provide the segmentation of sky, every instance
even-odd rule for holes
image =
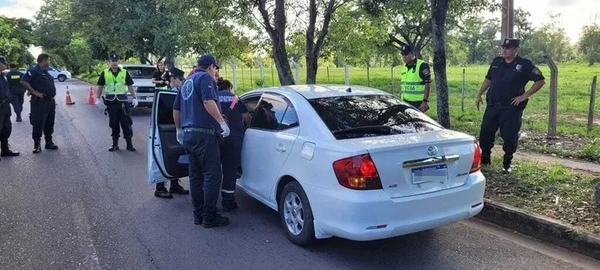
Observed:
[[[600,23],[600,4],[593,2],[599,2],[597,0],[514,0],[515,8],[521,8],[531,13],[531,20],[534,27],[538,27],[549,21],[549,12],[562,14],[559,20],[567,32],[571,43],[576,43],[578,39],[582,27],[595,22]],[[15,17],[33,19],[36,13],[43,4],[44,0],[0,0],[0,15],[8,17]],[[493,14],[487,13],[481,15],[486,17],[499,16],[501,15],[498,13]],[[33,54],[35,55],[39,53],[39,52]]]

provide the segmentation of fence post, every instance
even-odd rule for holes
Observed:
[[[462,80],[461,98],[461,111],[464,112],[464,108],[465,92],[465,75],[466,71],[463,67]]]
[[[291,62],[293,67],[295,70],[294,76],[295,78],[295,83],[296,85],[300,84],[299,71],[299,66],[297,62],[296,62],[292,59],[290,59],[290,63]]]
[[[328,65],[326,69],[327,71],[327,82],[330,83],[330,78],[329,67]]]
[[[256,62],[259,67],[259,77],[260,87],[264,87],[265,76],[264,73],[264,64],[260,59],[256,59]]]
[[[349,74],[348,65],[346,64],[344,65],[345,77],[345,83],[346,85],[350,85],[349,78]]]
[[[234,62],[232,61],[228,61],[228,65],[232,68],[232,80],[233,88],[236,89],[237,85],[236,68],[236,66]]]
[[[555,63],[552,59],[550,55],[544,55],[545,60],[549,66],[551,73],[550,89],[549,106],[549,113],[548,126],[547,137],[552,137],[556,136],[557,116],[557,91],[558,69]]]
[[[368,61],[366,66],[367,76],[367,84],[370,88],[371,85],[370,84],[370,64]]]
[[[592,80],[591,89],[590,101],[589,105],[588,120],[587,127],[588,131],[591,131],[593,127],[594,119],[595,102],[596,98],[596,94],[597,76],[594,76]]]
[[[393,95],[395,95],[395,91],[394,88],[395,84],[394,79],[394,70],[395,66],[393,65],[392,64],[391,71],[391,91]]]

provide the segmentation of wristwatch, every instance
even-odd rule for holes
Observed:
[[[429,102],[428,99],[423,99],[422,103],[423,102]]]

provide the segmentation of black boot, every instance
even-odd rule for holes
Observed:
[[[41,152],[42,151],[41,146],[41,144],[39,140],[35,140],[34,143],[34,148],[32,152],[34,153],[32,154],[36,154]]]
[[[53,150],[57,150],[58,148],[59,147],[55,144],[53,142],[51,138],[47,138],[46,137],[45,142],[46,140],[45,149]]]
[[[18,156],[21,154],[18,152],[10,150],[10,147],[7,140],[2,140],[4,141],[0,142],[0,157],[11,157]]]
[[[229,218],[218,214],[215,214],[212,218],[208,219],[204,218],[202,220],[202,226],[205,228],[219,227],[228,225],[230,222]]]
[[[169,192],[172,194],[176,194],[187,195],[189,194],[189,190],[184,189],[179,183],[179,179],[174,179],[176,180],[171,180],[171,182]]]
[[[511,171],[511,165],[513,157],[512,153],[511,155],[505,154],[503,158],[503,173],[506,174],[510,173]]]
[[[222,198],[222,203],[221,201],[222,206],[222,210],[225,212],[229,212],[234,210],[238,208],[237,202],[235,200],[235,196],[233,195],[235,194],[222,192],[221,194]]]
[[[489,150],[482,150],[481,157],[481,165],[483,166],[487,166],[491,164],[491,151]]]
[[[111,152],[113,152],[119,150],[118,141],[118,136],[117,138],[113,138],[113,141],[111,149],[110,147],[109,150]]]
[[[129,139],[126,139],[127,147],[125,148],[129,151],[136,151],[136,149],[133,145],[132,143],[132,139],[131,138],[127,138]]]
[[[165,183],[157,183],[156,186],[156,190],[154,194],[157,197],[162,198],[169,199],[173,198],[172,194],[169,193],[166,188],[164,184]]]

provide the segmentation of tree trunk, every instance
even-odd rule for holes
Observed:
[[[438,122],[445,128],[450,128],[449,101],[446,68],[446,55],[445,46],[446,26],[445,28],[449,0],[430,0],[432,8],[432,29],[433,37],[432,41],[434,58],[433,63],[433,68],[435,76],[435,85],[436,89]]]
[[[271,40],[273,51],[273,58],[278,74],[280,85],[291,85],[295,84],[294,78],[291,69],[285,44],[286,15],[285,11],[285,0],[275,0],[275,9],[273,17],[273,24],[271,24],[271,20],[266,7],[266,0],[257,0],[256,3],[261,16],[263,25]]]
[[[290,64],[287,58],[287,52],[285,46],[285,41],[281,41],[276,37],[272,37],[273,59],[278,73],[278,77],[281,85],[294,85],[295,83]]]
[[[338,6],[336,6],[336,0],[329,0],[325,11],[324,12],[324,17],[322,26],[319,34],[315,42],[317,16],[318,14],[316,0],[310,0],[309,7],[309,22],[306,35],[306,70],[307,74],[306,81],[307,84],[316,84],[316,79],[318,67],[318,60],[327,35],[332,16]]]

